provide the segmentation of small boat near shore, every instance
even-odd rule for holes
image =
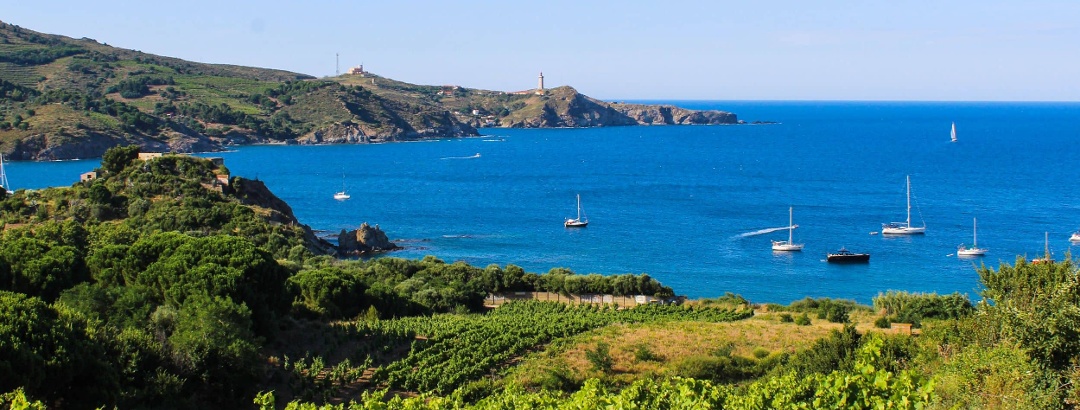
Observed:
[[[842,247],[841,249],[834,253],[827,253],[827,262],[832,263],[868,263],[870,256],[868,253],[854,253]]]
[[[1076,243],[1080,242],[1080,231],[1076,231],[1078,232],[1075,232],[1071,235],[1069,240],[1075,244]]]

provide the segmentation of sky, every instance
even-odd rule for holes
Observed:
[[[0,0],[0,20],[39,32],[91,38],[110,45],[195,61],[281,69],[320,77],[331,76],[360,64],[377,75],[414,83],[512,91],[535,88],[538,73],[543,71],[546,86],[570,85],[589,96],[609,100],[861,100],[930,101],[1078,101],[1080,91],[1080,1],[687,1],[442,1],[225,1],[187,0],[174,2],[108,1]]]

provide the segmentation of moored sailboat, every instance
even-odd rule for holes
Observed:
[[[986,255],[987,249],[983,248],[979,248],[977,245],[977,223],[975,218],[973,218],[973,243],[971,248],[967,248],[963,245],[960,245],[957,251],[957,256],[981,256]]]
[[[1048,232],[1044,232],[1045,240],[1045,252],[1043,258],[1036,258],[1031,261],[1034,264],[1048,263],[1052,263],[1053,261],[1052,255],[1051,255],[1049,247]]]
[[[881,233],[884,234],[902,235],[925,234],[925,222],[922,227],[915,227],[911,226],[911,191],[910,176],[906,177],[907,195],[907,218],[905,222],[892,222],[883,224]]]
[[[343,172],[343,176],[342,191],[335,193],[333,197],[336,201],[337,200],[341,201],[350,199],[352,197],[346,192],[345,185],[345,176]]]
[[[564,227],[570,228],[573,227],[586,227],[588,224],[587,216],[584,215],[581,205],[580,198],[580,193],[577,196],[577,218],[567,218],[564,223]]]
[[[798,226],[793,224],[793,215],[792,217],[793,207],[789,207],[789,224],[788,228],[789,232],[789,237],[787,241],[772,241],[772,251],[801,251],[805,244],[797,244],[793,242],[793,229]]]

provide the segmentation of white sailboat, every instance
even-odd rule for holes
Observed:
[[[1045,255],[1041,258],[1036,258],[1032,260],[1032,264],[1052,263],[1053,259],[1049,249],[1048,232],[1045,232],[1044,237],[1045,235]]]
[[[793,242],[793,230],[798,226],[793,224],[792,207],[789,207],[789,224],[788,228],[789,232],[789,237],[787,241],[772,241],[772,251],[801,251],[805,244],[797,244]]]
[[[14,192],[10,187],[4,168],[2,154],[0,154],[0,186],[9,194]]]
[[[951,132],[951,142],[957,142],[957,138],[956,131],[955,122],[952,123]]]
[[[345,176],[343,172],[343,176],[342,191],[335,193],[333,197],[336,200],[342,201],[350,199],[352,197],[346,192],[345,187]]]
[[[566,219],[564,223],[564,227],[571,228],[582,227],[586,227],[588,224],[587,216],[584,215],[581,205],[580,198],[580,193],[577,196],[577,218],[570,218]]]
[[[979,248],[977,245],[977,222],[975,218],[973,218],[973,243],[971,248],[967,248],[963,245],[959,245],[957,252],[957,256],[981,256],[986,255],[987,249],[983,248]]]
[[[911,200],[910,177],[909,175],[906,180],[907,182],[907,218],[905,222],[892,222],[883,224],[881,234],[907,235],[920,234],[925,234],[925,222],[922,227],[915,227],[911,226]]]

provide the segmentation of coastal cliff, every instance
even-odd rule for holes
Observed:
[[[300,223],[294,214],[290,206],[270,191],[262,181],[235,177],[229,186],[233,196],[239,200],[241,204],[258,209],[261,216],[269,222],[301,231],[308,251],[316,255],[332,255],[341,253],[332,244],[323,239],[318,237],[308,225]]]

